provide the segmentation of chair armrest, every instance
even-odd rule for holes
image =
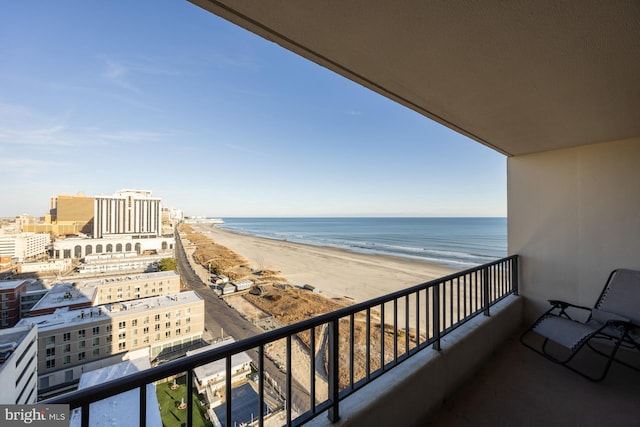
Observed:
[[[559,300],[548,300],[549,303],[555,308],[559,308],[563,310],[570,307],[584,310],[591,311],[592,309],[588,307],[580,306]]]

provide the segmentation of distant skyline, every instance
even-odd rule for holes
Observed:
[[[61,194],[109,195],[123,188],[148,189],[167,207],[181,208],[189,216],[243,217],[371,216],[506,216],[506,157],[185,1],[132,2],[124,1],[96,2],[61,1],[38,3],[7,1],[0,5],[0,218],[26,213],[39,217],[48,211],[50,196]]]

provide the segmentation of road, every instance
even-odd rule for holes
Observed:
[[[230,307],[210,289],[208,285],[203,283],[190,264],[179,236],[176,231],[176,247],[175,254],[177,261],[178,271],[186,288],[197,292],[205,302],[205,325],[209,335],[215,341],[230,335],[237,341],[265,332],[244,318],[234,309]],[[309,407],[309,394],[296,380],[292,378],[292,407],[301,409]],[[286,389],[286,376],[271,360],[265,357],[264,362],[265,369],[273,379],[277,381],[283,391]],[[257,367],[258,355],[258,349],[247,351]]]

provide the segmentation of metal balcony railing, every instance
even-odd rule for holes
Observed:
[[[231,356],[257,348],[258,400],[255,424],[263,427],[265,400],[265,378],[270,377],[265,370],[265,347],[283,338],[286,342],[286,354],[284,364],[286,383],[280,390],[285,400],[286,424],[296,426],[304,423],[326,410],[332,423],[340,417],[340,401],[427,346],[439,351],[441,338],[477,315],[489,315],[491,306],[507,296],[518,292],[518,256],[514,255],[338,310],[198,354],[183,358],[122,378],[46,400],[44,404],[69,404],[71,409],[81,408],[82,426],[90,426],[90,404],[136,388],[140,394],[140,409],[138,414],[140,426],[146,426],[146,385],[161,380],[186,374],[187,396],[187,408],[191,408],[194,383],[194,368],[219,360],[225,359],[226,370],[224,391],[226,420],[233,420]],[[292,367],[292,340],[299,340],[309,349],[308,392],[294,397]],[[193,410],[187,410],[187,426],[193,426]],[[319,384],[317,372],[328,381]],[[318,392],[326,385],[326,395]]]

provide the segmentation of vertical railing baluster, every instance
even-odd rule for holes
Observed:
[[[453,284],[453,280],[449,280],[448,282],[449,286],[449,299],[450,297],[449,306],[449,324],[448,322],[447,324],[445,320],[446,327],[451,327],[454,323],[454,299],[453,292],[454,288]]]
[[[339,419],[339,365],[339,351],[338,347],[339,343],[339,328],[338,319],[334,319],[328,324],[329,330],[329,352],[328,371],[329,398],[331,405],[328,411],[328,417],[330,421],[336,423]]]
[[[310,328],[310,350],[311,348],[310,357],[311,361],[310,378],[310,408],[312,413],[315,414],[316,412],[316,404],[315,399],[316,389],[315,374],[316,370],[315,357],[316,352],[315,333],[315,327]]]
[[[354,346],[355,340],[355,326],[354,324],[355,316],[353,312],[350,316],[350,351],[349,358],[350,368],[349,366],[350,374],[350,386],[353,391],[354,385],[354,376],[355,350]]]
[[[88,404],[82,404],[81,409],[81,425],[84,427],[89,427],[90,415],[90,404],[86,403]]]
[[[394,316],[394,364],[397,364],[398,354],[398,321],[397,310],[398,312],[397,298],[393,298]]]
[[[416,307],[415,311],[416,315],[416,350],[417,352],[420,348],[420,296],[420,292],[419,289],[416,293]]]
[[[519,295],[519,285],[518,258],[515,257],[511,259],[512,267],[512,291],[513,289],[515,295]]]
[[[385,304],[382,302],[381,306],[380,337],[380,365],[381,371],[384,371],[385,365],[385,359],[384,355],[385,349],[385,324],[384,320],[385,316]]]
[[[187,385],[186,389],[187,397],[186,401],[187,403],[187,427],[193,426],[193,388],[194,378],[193,369],[188,369],[187,372]],[[230,366],[230,360],[229,363]]]
[[[370,351],[370,317],[371,315],[369,306],[366,310],[366,328],[365,326],[366,333],[366,337],[365,341],[366,345],[366,352],[365,370],[367,382],[370,378],[370,356],[371,358]]]
[[[231,359],[231,355],[227,355],[225,362],[225,392],[226,408],[225,406],[226,414],[226,425],[231,426],[232,414],[232,380],[231,376],[232,374]],[[188,412],[192,412],[190,408]],[[189,426],[192,424],[188,424]]]
[[[460,294],[460,279],[459,275],[456,279],[456,296],[457,306],[456,311],[457,315],[456,318],[456,322],[460,322],[461,318]]]
[[[468,299],[467,290],[467,277],[465,274],[463,277],[463,310],[464,318],[466,319],[468,315],[468,304],[467,297]]]
[[[433,345],[433,349],[438,351],[441,349],[440,340],[440,303],[439,290],[440,284],[436,284],[433,288],[433,299],[432,304],[433,320],[434,336],[435,340]]]
[[[483,303],[484,313],[485,317],[490,315],[489,304],[489,269],[486,267],[482,269],[483,275]]]
[[[409,295],[405,295],[405,357],[409,357],[409,339],[410,329],[409,314],[410,306]]]
[[[292,340],[291,335],[287,335],[286,340],[286,401],[287,403],[286,408],[286,412],[287,426],[291,426],[292,418],[292,367],[291,352]]]
[[[427,343],[431,338],[430,331],[431,322],[430,313],[431,312],[430,307],[430,297],[429,299],[430,289],[432,292],[432,285],[431,287],[427,287],[425,290],[425,321],[426,327],[425,331],[426,339]]]
[[[260,345],[258,351],[258,374],[259,382],[258,386],[259,402],[259,409],[260,413],[259,420],[259,427],[264,427],[264,409],[265,405],[264,398],[264,345]]]
[[[146,427],[146,405],[147,401],[146,388],[148,387],[144,383],[139,390],[139,400],[140,398],[139,407],[139,427]]]

